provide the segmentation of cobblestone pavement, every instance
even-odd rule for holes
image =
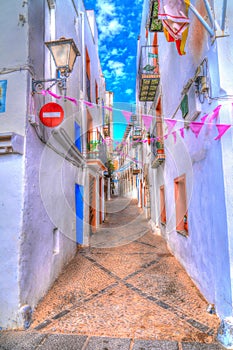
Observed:
[[[92,247],[79,249],[74,259],[64,270],[44,299],[40,302],[33,315],[33,322],[29,330],[22,332],[3,332],[0,338],[0,348],[5,350],[12,349],[74,349],[91,350],[95,349],[112,350],[116,349],[123,350],[216,350],[221,348],[215,341],[219,320],[216,315],[211,315],[206,311],[208,304],[187,275],[181,266],[168,250],[162,237],[151,233],[144,216],[138,208],[135,202],[124,199],[115,199],[110,202],[108,218],[101,229],[91,238]],[[111,240],[105,238],[112,234]],[[14,340],[18,347],[13,347]]]

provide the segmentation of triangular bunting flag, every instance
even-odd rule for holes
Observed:
[[[145,126],[147,130],[148,131],[150,127],[152,122],[153,116],[147,115],[142,115],[142,118]]]
[[[113,110],[112,107],[104,106],[103,107],[103,108],[108,110],[111,111]]]
[[[61,99],[63,97],[61,96],[56,94],[49,90],[47,90],[47,93],[53,97],[57,99]]]
[[[223,105],[220,105],[216,107],[213,111],[212,115],[210,117],[209,121],[210,123],[215,119],[218,117],[220,109],[222,106]]]
[[[78,105],[78,101],[74,98],[66,96],[64,96],[64,99],[68,100],[75,104],[77,106]]]
[[[174,143],[176,143],[177,135],[176,136],[176,131],[173,131],[172,134],[174,139]]]
[[[193,133],[195,134],[196,138],[197,138],[204,124],[203,122],[192,122],[191,124],[190,122],[190,127]]]
[[[180,134],[183,139],[184,137],[184,127],[180,129],[178,130],[180,130]]]
[[[89,107],[92,108],[94,108],[94,106],[91,102],[83,100],[83,103]]]
[[[170,134],[172,129],[173,129],[177,122],[176,120],[172,119],[164,119],[167,125],[168,129],[168,135]]]
[[[202,122],[205,123],[207,118],[208,118],[209,114],[205,114],[207,115],[204,115],[201,119]]]
[[[213,140],[219,140],[231,126],[232,125],[222,124],[216,124],[216,126],[218,130],[218,136]]]
[[[128,123],[129,123],[131,119],[131,115],[134,114],[132,112],[121,110],[123,111],[121,111],[127,122]]]

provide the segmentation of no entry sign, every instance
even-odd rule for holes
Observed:
[[[64,118],[64,111],[62,107],[59,104],[52,102],[45,104],[41,109],[39,114],[40,120],[42,123],[44,125],[48,127],[55,127],[62,123],[62,122]]]

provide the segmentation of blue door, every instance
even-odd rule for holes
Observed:
[[[84,208],[83,201],[83,186],[79,185],[80,184],[75,184],[75,196],[76,214],[76,242],[80,244],[83,244],[83,206]]]
[[[81,129],[79,125],[79,123],[78,125],[75,121],[75,144],[79,151],[82,152],[81,134]]]

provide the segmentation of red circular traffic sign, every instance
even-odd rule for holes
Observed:
[[[42,123],[44,125],[48,127],[55,127],[62,123],[62,122],[64,118],[64,111],[62,107],[58,104],[53,102],[49,102],[51,103],[48,103],[43,106],[42,107],[39,114],[40,120]]]

